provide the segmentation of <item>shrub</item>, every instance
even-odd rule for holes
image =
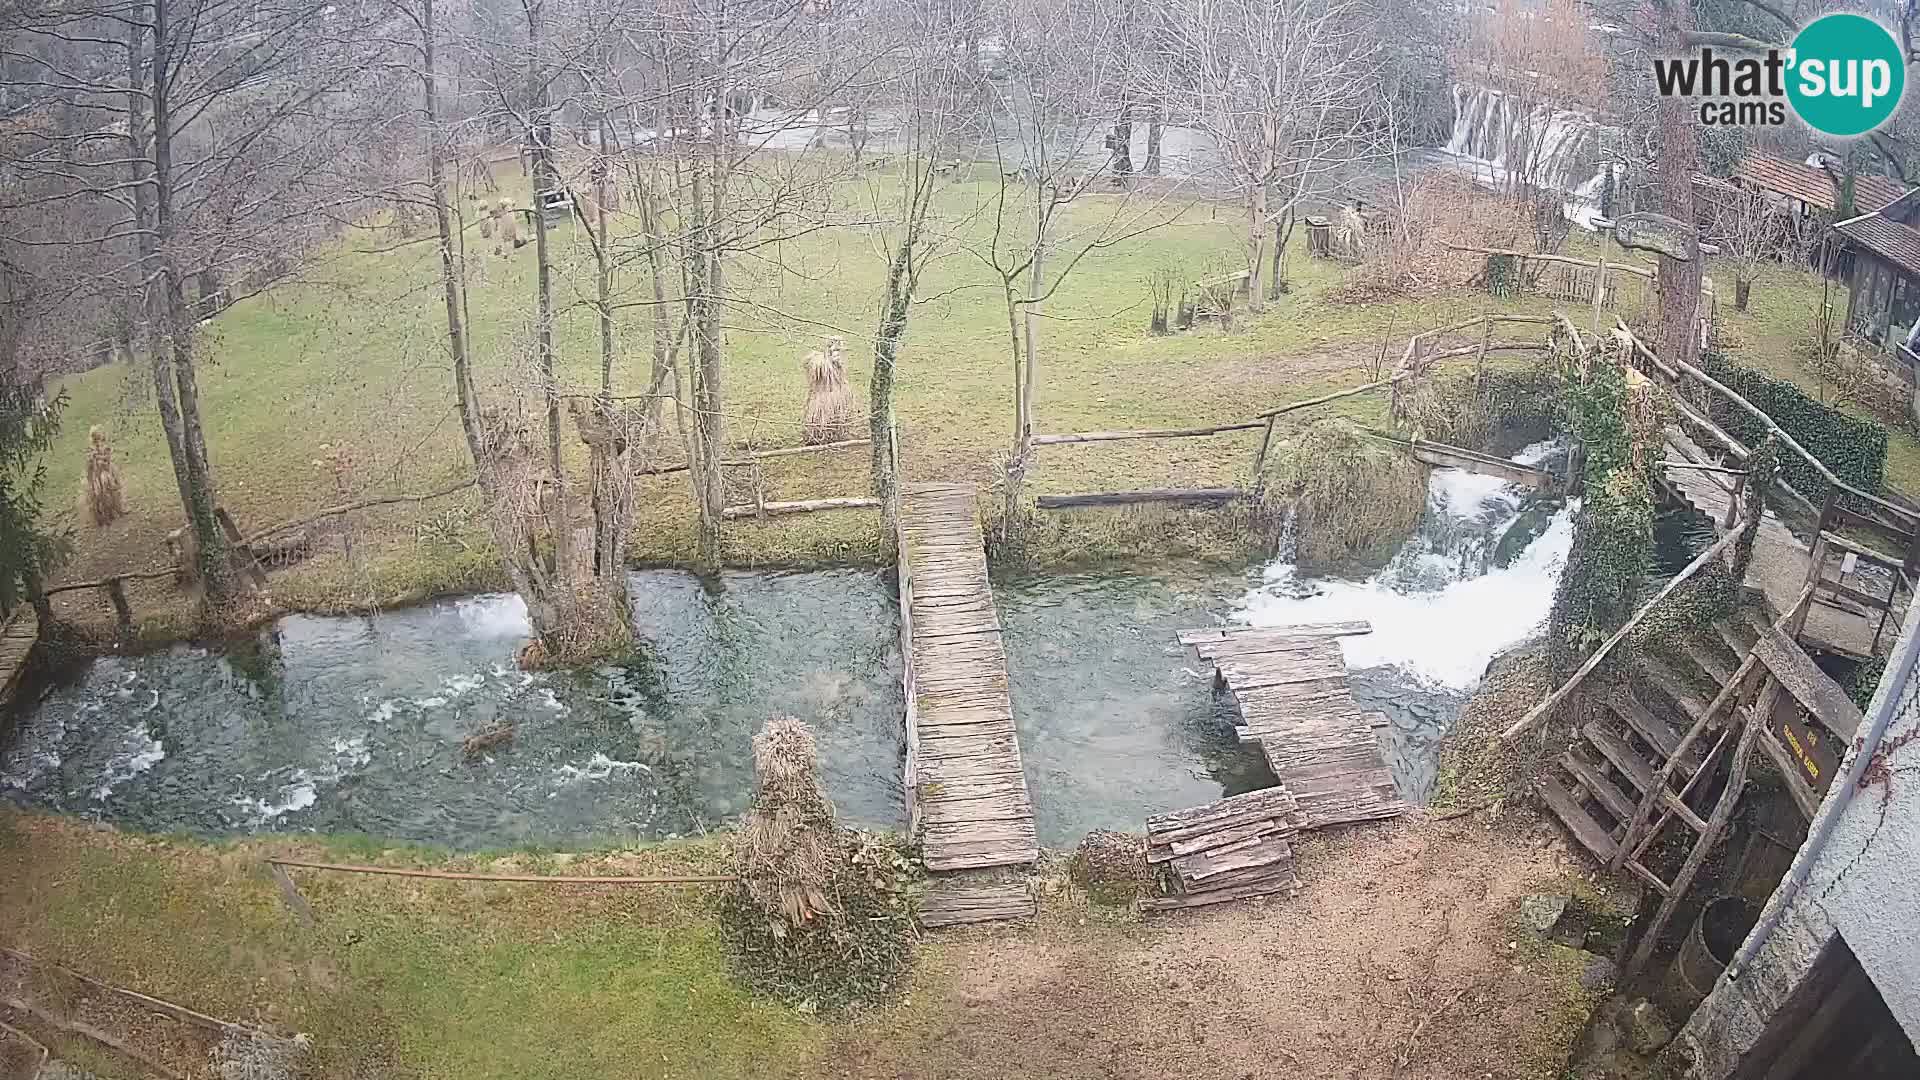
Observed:
[[[1718,351],[1703,355],[1701,369],[1762,410],[1799,443],[1849,485],[1869,493],[1877,493],[1883,486],[1888,440],[1886,429],[1873,421],[1856,418],[1812,398],[1796,385],[1736,364]],[[1757,447],[1769,432],[1765,425],[1744,411],[1716,398],[1713,418],[1748,447]],[[1788,483],[1817,504],[1824,497],[1829,485],[1816,469],[1796,453],[1782,453],[1781,471]]]

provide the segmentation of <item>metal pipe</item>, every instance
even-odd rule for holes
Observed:
[[[1909,612],[1897,661],[1886,670],[1894,677],[1882,680],[1882,691],[1875,703],[1863,740],[1848,762],[1847,768],[1837,782],[1840,786],[1821,809],[1820,814],[1779,893],[1779,902],[1771,905],[1761,921],[1749,935],[1725,973],[1729,981],[1737,980],[1784,920],[1784,916],[1810,878],[1814,867],[1859,789],[1859,782],[1898,710],[1920,655],[1920,604],[1915,604]]]

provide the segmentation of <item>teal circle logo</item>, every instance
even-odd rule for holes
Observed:
[[[1904,90],[1905,64],[1899,44],[1885,26],[1858,14],[1829,14],[1811,22],[1795,37],[1786,93],[1795,112],[1813,129],[1832,136],[1856,136],[1872,131],[1888,120],[1899,104]]]

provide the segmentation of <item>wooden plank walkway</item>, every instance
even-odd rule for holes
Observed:
[[[1179,640],[1215,666],[1217,682],[1226,686],[1239,706],[1242,722],[1236,729],[1241,740],[1258,743],[1275,775],[1304,815],[1307,828],[1390,818],[1406,812],[1383,757],[1375,730],[1384,719],[1361,708],[1351,695],[1339,635],[1371,632],[1365,621],[1266,628],[1213,628],[1180,632]]]
[[[1792,609],[1806,583],[1812,560],[1810,546],[1798,539],[1771,508],[1762,517],[1746,582],[1762,591],[1776,613]],[[1870,616],[1817,603],[1810,608],[1800,639],[1813,648],[1863,659],[1874,656],[1874,635],[1880,624],[1879,613]],[[1668,484],[1678,496],[1713,521],[1717,534],[1727,533],[1726,516],[1741,477],[1697,469],[1666,468],[1662,470]],[[1665,432],[1667,460],[1711,464],[1713,460],[1676,427]],[[1888,627],[1900,626],[1904,616],[1904,602],[1888,620]],[[1883,636],[1881,653],[1888,649],[1897,632]]]
[[[38,638],[39,624],[35,613],[30,606],[23,604],[11,614],[0,633],[0,709],[10,705],[27,666],[28,658]]]
[[[1012,715],[1001,629],[989,584],[975,489],[972,485],[928,484],[901,488],[898,515],[903,650],[907,675],[907,743],[906,783],[911,832],[921,840],[925,868],[937,872],[1034,863],[1038,855],[1035,824]]]

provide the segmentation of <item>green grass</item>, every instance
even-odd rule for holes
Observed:
[[[220,1015],[314,1035],[314,1076],[508,1077],[774,1077],[812,1062],[825,1040],[821,1022],[745,995],[730,975],[702,892],[689,888],[605,890],[393,880],[295,871],[319,921],[304,927],[284,906],[260,859],[269,853],[334,860],[373,858],[365,843],[249,841],[223,845],[133,837],[60,820],[0,811],[0,942],[79,967],[87,973]],[[604,858],[627,858],[623,872],[714,871],[717,846],[695,841]],[[385,851],[383,861],[408,865],[446,863],[445,853]],[[538,857],[512,857],[516,868],[557,871]]]
[[[427,491],[465,475],[432,244],[373,251],[393,241],[379,231],[357,231],[301,278],[230,307],[202,330],[200,379],[208,442],[222,501],[249,531],[366,494]],[[1085,257],[1045,309],[1035,419],[1041,430],[1208,424],[1351,382],[1379,344],[1483,309],[1544,306],[1465,296],[1355,306],[1325,298],[1344,268],[1291,254],[1293,291],[1228,335],[1211,328],[1160,339],[1147,334],[1147,277],[1162,266],[1195,280],[1239,259],[1236,215],[1200,206],[1168,226]],[[928,270],[902,353],[896,402],[907,476],[991,482],[1010,438],[1011,380],[1005,314],[975,249],[988,242],[988,220],[975,212],[995,184],[957,183],[945,203],[961,237]],[[848,336],[851,376],[863,406],[884,264],[881,239],[861,228],[826,230],[731,263],[729,288],[745,299],[730,315],[725,390],[732,443],[766,446],[795,444],[805,389],[799,359],[831,332]],[[104,529],[77,527],[78,555],[58,578],[77,579],[168,563],[161,537],[181,522],[169,460],[152,411],[148,375],[115,365],[68,379],[65,428],[48,461],[51,504],[77,503],[88,427],[106,427],[122,469],[131,516]],[[275,577],[276,600],[306,609],[362,608],[500,584],[470,494],[433,506],[388,508],[356,516],[353,561],[329,539],[310,563]],[[1252,458],[1250,438],[1048,449],[1030,483],[1035,491],[1236,481]],[[498,256],[469,228],[473,338],[480,378],[492,394],[527,381],[513,373],[533,304],[533,248]],[[738,565],[880,560],[885,552],[872,512],[841,512],[733,527],[726,556]],[[598,377],[597,325],[585,302],[592,262],[582,234],[569,224],[556,230],[558,370],[570,390],[590,390]],[[641,493],[631,555],[641,564],[691,563],[696,526],[683,475],[648,481]],[[870,479],[864,450],[827,460],[797,459],[767,469],[771,499],[864,493]],[[629,394],[645,388],[651,332],[647,307],[621,311],[616,387]],[[164,617],[174,591],[164,583],[134,588],[135,613],[144,621]],[[1113,210],[1115,197],[1100,195],[1075,209],[1067,228],[1083,228]],[[850,217],[873,197],[864,180],[833,189]],[[105,599],[82,593],[63,602],[66,615],[100,618]],[[354,459],[344,492],[322,459],[343,449]],[[639,268],[620,275],[623,299],[646,300]],[[585,454],[568,430],[568,452],[583,471]]]
[[[209,445],[222,501],[249,531],[365,495],[430,491],[468,474],[455,411],[432,243],[398,247],[380,230],[357,230],[300,278],[233,306],[204,327],[200,378]],[[1547,311],[1543,299],[1499,300],[1472,291],[1391,302],[1342,303],[1329,294],[1348,270],[1291,252],[1291,290],[1257,318],[1242,312],[1231,334],[1211,326],[1163,338],[1147,334],[1149,275],[1163,267],[1190,281],[1234,265],[1240,256],[1237,213],[1201,204],[1164,227],[1086,256],[1048,304],[1042,325],[1035,421],[1041,431],[1204,425],[1358,382],[1384,346],[1391,365],[1411,334],[1488,311]],[[977,251],[988,242],[990,219],[977,211],[998,187],[978,179],[953,185],[943,204],[958,239],[928,269],[901,356],[896,400],[906,476],[994,484],[1012,434],[1007,318]],[[847,336],[851,378],[863,409],[884,266],[884,237],[855,227],[820,231],[731,262],[725,395],[734,445],[793,445],[804,398],[800,358],[831,332]],[[330,612],[396,605],[438,594],[504,587],[471,492],[432,505],[382,508],[353,517],[353,558],[331,537],[303,565],[274,575],[273,598],[282,606]],[[73,581],[170,562],[161,538],[182,520],[145,373],[111,366],[68,379],[65,428],[48,461],[51,504],[77,503],[88,426],[108,429],[124,476],[131,516],[102,530],[76,526],[77,556],[55,577]],[[1252,461],[1257,431],[1219,437],[1043,448],[1029,476],[1033,492],[1241,483]],[[479,378],[494,399],[531,385],[517,371],[533,305],[533,248],[496,256],[470,227],[472,333]],[[884,561],[889,548],[872,511],[845,511],[731,525],[724,554],[736,566]],[[1753,314],[1722,312],[1748,361],[1813,385],[1795,357],[1813,279],[1781,270],[1756,287]],[[568,390],[591,390],[598,377],[597,320],[586,302],[592,261],[583,235],[571,224],[556,229],[558,368]],[[643,482],[630,552],[638,564],[681,565],[695,562],[695,515],[683,474]],[[788,459],[766,467],[769,499],[865,494],[869,455],[862,449],[825,457]],[[651,342],[650,310],[641,304],[620,311],[616,386],[624,394],[644,390]],[[171,582],[135,585],[135,615],[158,637],[188,625]],[[1889,478],[1920,490],[1920,443],[1896,434]],[[864,179],[831,189],[838,213],[870,217],[875,193]],[[98,623],[110,616],[98,592],[61,598],[62,615]],[[1074,209],[1066,228],[1084,228],[1115,210],[1115,196],[1098,194]],[[1043,530],[1048,562],[1071,558],[1083,546],[1065,526]],[[1379,422],[1385,403],[1368,396],[1328,410],[1362,422]],[[645,301],[644,270],[636,265],[616,282],[623,301]],[[354,462],[342,491],[323,459],[340,450]],[[566,447],[576,473],[584,473],[584,451],[568,428]]]

